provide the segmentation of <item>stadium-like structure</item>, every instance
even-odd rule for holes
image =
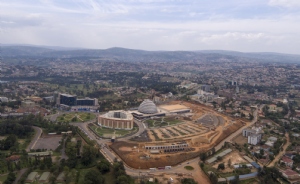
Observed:
[[[151,100],[147,99],[145,99],[140,105],[138,109],[138,112],[145,114],[154,114],[158,113],[157,107],[156,106]]]
[[[133,117],[132,114],[122,110],[118,111],[109,111],[108,113],[101,115],[99,115],[98,119],[98,123],[99,125],[107,128],[122,129],[129,130],[133,129],[133,125],[134,125],[133,121]]]

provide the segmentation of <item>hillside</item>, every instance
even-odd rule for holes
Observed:
[[[300,55],[295,55],[275,53],[248,53],[229,51],[216,50],[194,51],[149,51],[129,49],[123,48],[95,49],[78,49],[74,50],[68,49],[59,49],[59,46],[55,49],[51,49],[51,47],[23,46],[1,46],[1,54],[3,58],[18,58],[20,57],[25,58],[29,57],[30,58],[98,58],[105,59],[128,62],[174,62],[191,61],[195,60],[199,61],[216,61],[220,59],[227,59],[233,61],[244,61],[253,60],[265,62],[300,62]]]

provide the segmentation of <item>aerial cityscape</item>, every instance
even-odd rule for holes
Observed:
[[[300,36],[299,15],[300,3],[295,0],[242,1],[232,0],[228,2],[181,0],[167,1],[163,0],[101,1],[96,0],[52,1],[38,0],[38,2],[15,0],[9,2],[0,2],[0,174],[0,184],[172,184],[271,184],[300,183]]]

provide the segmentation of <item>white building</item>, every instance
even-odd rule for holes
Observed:
[[[8,98],[6,97],[0,97],[0,101],[3,102],[8,102]]]
[[[261,128],[257,128],[253,127],[252,129],[248,129],[248,128],[243,130],[242,135],[243,133],[243,136],[248,138],[248,144],[256,145],[260,142],[262,137],[262,133]]]
[[[257,145],[260,141],[262,136],[262,134],[253,134],[249,136],[248,137],[248,143],[253,145]]]

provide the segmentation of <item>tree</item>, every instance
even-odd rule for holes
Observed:
[[[51,175],[49,179],[49,181],[51,184],[55,184],[57,177],[56,177],[53,175]]]
[[[203,162],[201,164],[200,162],[200,167],[203,168],[205,166]]]
[[[194,179],[190,178],[185,178],[181,180],[181,184],[197,184],[197,183]]]
[[[125,184],[129,183],[129,180],[127,176],[125,175],[120,175],[122,176],[118,176],[117,179],[117,184]]]
[[[221,163],[218,165],[218,169],[224,170],[225,168],[225,164],[224,163]]]
[[[3,184],[11,184],[15,181],[16,177],[14,173],[12,172],[11,171],[8,175],[7,179],[5,180]]]
[[[218,182],[218,178],[214,173],[210,173],[209,178],[212,184],[217,184]]]
[[[215,154],[215,147],[213,147],[212,150],[212,154]]]
[[[12,146],[13,147],[17,145],[17,137],[14,135],[9,135],[4,141],[3,145],[3,149],[5,150],[9,150]]]
[[[228,166],[229,167],[230,167],[232,163],[231,160],[232,159],[229,159],[227,164]]]
[[[93,162],[96,158],[98,155],[98,150],[95,148],[91,146],[87,145],[86,144],[83,148],[82,157],[82,164],[86,166],[87,166]]]
[[[110,168],[110,164],[107,160],[103,159],[102,161],[101,159],[101,162],[97,164],[97,167],[102,174],[109,172]]]
[[[131,178],[126,174],[125,169],[125,168],[122,162],[114,162],[113,167],[113,171],[115,178],[117,178],[116,184],[126,184],[131,183],[133,182]]]
[[[84,179],[84,183],[87,184],[104,184],[104,179],[101,173],[97,170],[93,170],[95,169],[88,171],[85,176]]]
[[[207,156],[208,155],[204,152],[202,153],[200,153],[200,159],[204,162],[206,160]]]

